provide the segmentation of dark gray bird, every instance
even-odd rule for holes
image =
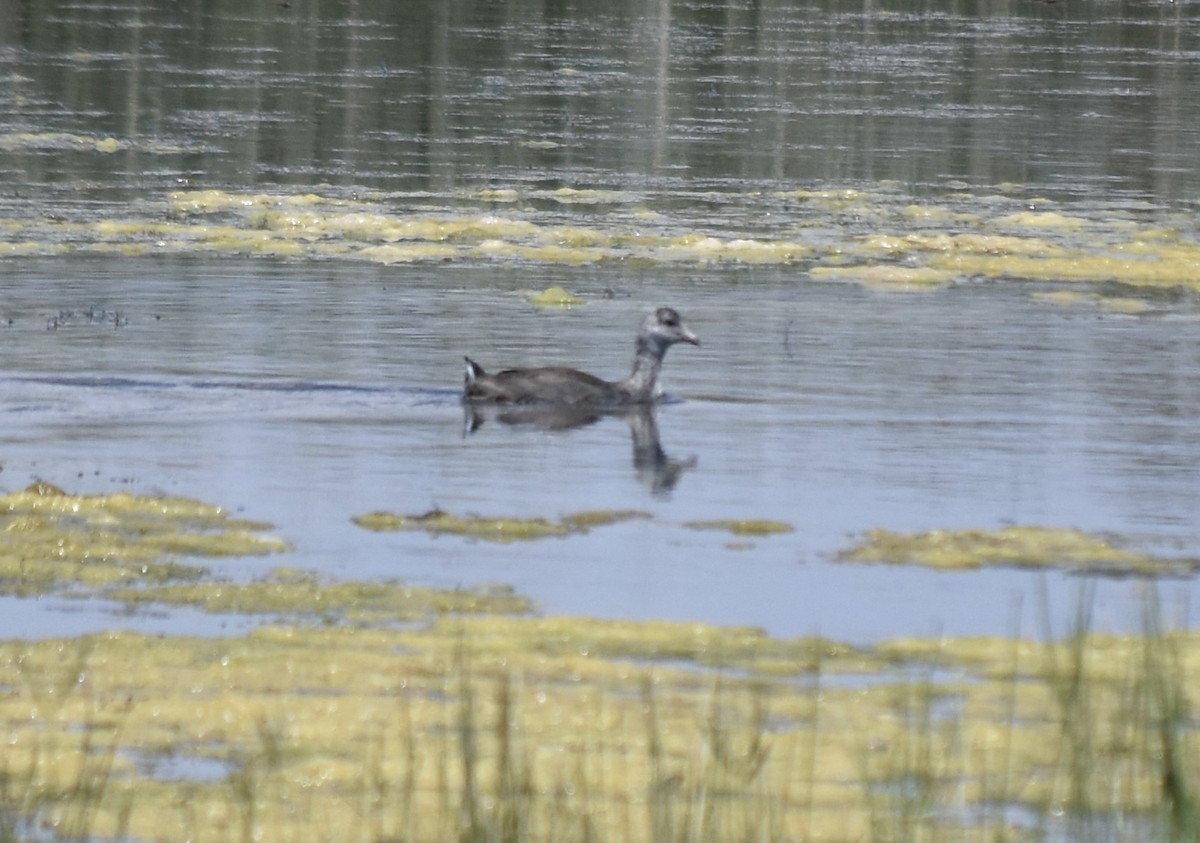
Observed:
[[[563,367],[545,367],[510,369],[490,374],[467,356],[463,398],[465,402],[477,404],[533,404],[600,408],[650,404],[658,399],[657,378],[666,352],[674,343],[683,342],[699,346],[701,341],[687,327],[677,311],[669,307],[659,307],[644,319],[637,335],[635,356],[631,374],[622,381],[610,382],[579,370]]]

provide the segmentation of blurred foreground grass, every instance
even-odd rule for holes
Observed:
[[[1161,631],[1149,620],[1144,635],[1115,637],[1079,631],[1056,643],[997,639],[902,640],[862,650],[823,639],[777,640],[750,629],[518,616],[445,616],[423,628],[268,626],[239,638],[209,639],[110,634],[38,642],[8,641],[0,650],[0,711],[6,730],[0,770],[0,840],[40,839],[437,841],[1054,840],[1195,840],[1195,789],[1200,773],[1190,689],[1200,678],[1200,634]]]
[[[13,595],[56,593],[138,604],[194,606],[218,614],[261,614],[265,624],[241,637],[212,638],[111,633],[47,640],[0,640],[0,842],[32,840],[243,841],[653,841],[1191,841],[1200,837],[1196,795],[1200,773],[1193,691],[1200,683],[1200,633],[1164,629],[1152,586],[1144,586],[1144,629],[1137,635],[1106,635],[1089,628],[1086,590],[1072,630],[1055,638],[903,638],[864,648],[822,638],[777,639],[756,629],[688,623],[535,616],[529,601],[507,588],[443,591],[395,582],[331,582],[281,567],[252,582],[231,582],[173,557],[281,553],[288,547],[262,524],[231,518],[221,509],[183,498],[70,495],[46,483],[5,496],[0,591]],[[885,560],[952,551],[1023,564],[1082,544],[1081,558],[1093,560],[1108,547],[1059,530],[929,535],[865,544]]]

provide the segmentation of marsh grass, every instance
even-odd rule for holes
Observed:
[[[1180,843],[1200,837],[1200,757],[1191,689],[1200,670],[1200,637],[1167,628],[1153,592],[1147,595],[1142,634],[1120,639],[1093,632],[1088,593],[1065,633],[1037,644],[1015,636],[1008,642],[912,641],[886,673],[846,677],[838,672],[836,650],[818,652],[797,675],[703,668],[676,670],[641,661],[590,674],[582,662],[536,650],[530,660],[495,656],[495,642],[474,640],[466,623],[438,656],[394,665],[406,675],[367,677],[386,690],[371,697],[355,684],[323,696],[311,676],[296,687],[253,692],[244,722],[230,721],[234,698],[191,736],[174,724],[184,754],[201,745],[223,752],[231,772],[221,780],[170,786],[121,763],[124,747],[144,753],[141,713],[160,702],[104,693],[98,639],[88,638],[48,648],[16,644],[0,684],[35,714],[19,722],[8,712],[9,752],[0,753],[0,843],[25,840],[361,840],[382,843],[552,843],[745,843],[818,840],[915,841],[1157,841]],[[173,801],[182,804],[175,827],[147,825]],[[287,659],[332,659],[300,641]],[[254,673],[227,673],[228,687],[250,686]],[[320,725],[305,712],[310,704],[335,720]],[[223,671],[234,671],[242,657],[224,659]],[[288,671],[309,676],[299,660]]]
[[[1160,760],[1159,778],[1162,794],[1162,821],[1170,841],[1200,841],[1200,764],[1195,727],[1195,714],[1186,693],[1186,671],[1183,658],[1175,639],[1165,633],[1156,593],[1151,592],[1143,616],[1144,671],[1141,677],[1141,691],[1145,700],[1141,705],[1150,723],[1158,727],[1149,729],[1151,747],[1157,742],[1157,755]]]

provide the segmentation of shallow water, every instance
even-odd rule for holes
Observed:
[[[514,363],[537,357],[579,363],[615,377],[628,365],[632,328],[648,298],[596,299],[575,310],[541,310],[496,289],[505,272],[457,269],[406,270],[399,286],[395,269],[262,263],[118,262],[56,258],[17,266],[3,352],[4,476],[11,487],[40,476],[78,491],[151,490],[198,496],[272,522],[297,548],[289,557],[228,563],[227,572],[243,576],[282,563],[354,578],[396,577],[441,585],[509,582],[553,612],[690,619],[761,625],[778,635],[816,632],[860,641],[905,633],[1029,631],[1043,586],[1067,618],[1078,589],[1072,578],[1004,571],[952,574],[830,561],[862,531],[875,525],[900,530],[1035,523],[1117,533],[1139,547],[1171,555],[1194,553],[1200,528],[1192,503],[1200,483],[1200,434],[1190,422],[1200,410],[1200,321],[1183,314],[1156,318],[1099,315],[1091,308],[1047,307],[1011,285],[972,286],[910,297],[839,284],[794,285],[789,271],[757,272],[750,292],[725,273],[654,273],[654,300],[683,302],[703,347],[673,349],[666,364],[667,391],[679,399],[656,412],[662,448],[675,461],[696,460],[668,490],[634,466],[630,426],[618,417],[566,432],[488,422],[468,435],[456,391],[462,352]],[[436,506],[461,514],[555,518],[578,510],[639,508],[653,516],[565,538],[500,545],[413,533],[372,534],[350,523],[352,516],[379,509],[418,514]],[[75,301],[86,292],[88,302],[119,303],[128,323],[45,328],[44,300]],[[684,525],[707,518],[772,518],[794,524],[795,533],[748,539]],[[1099,589],[1097,620],[1118,625],[1137,621],[1138,586],[1118,581]],[[597,269],[580,292],[637,280]],[[556,273],[524,269],[509,281],[552,281]],[[29,632],[60,623],[33,616]],[[284,288],[287,300],[247,293]],[[204,630],[194,615],[180,616],[180,625]],[[101,625],[139,622],[101,615]],[[464,289],[446,291],[448,272]]]
[[[291,557],[228,563],[229,575],[250,576],[281,563],[350,578],[396,577],[443,585],[509,582],[553,612],[706,620],[861,640],[908,634],[1037,631],[1044,592],[1056,632],[1066,627],[1084,579],[1007,570],[952,574],[832,561],[864,531],[1040,524],[1111,533],[1140,550],[1198,557],[1200,266],[1200,120],[1192,103],[1200,78],[1200,22],[1189,4],[987,4],[970,12],[950,3],[904,14],[857,4],[753,6],[656,3],[633,12],[578,8],[558,17],[517,4],[352,5],[292,3],[246,11],[77,3],[4,9],[0,43],[0,267],[0,460],[8,489],[41,477],[73,491],[158,490],[206,499],[270,521],[297,547]],[[657,427],[667,469],[636,463],[631,425],[613,417],[567,432],[489,422],[467,434],[457,396],[463,353],[487,366],[555,362],[622,376],[640,314],[661,302],[678,306],[705,344],[671,351]],[[504,545],[359,529],[350,518],[377,509],[419,514],[436,506],[458,514],[556,518],[578,510],[639,508],[652,516],[560,539]],[[182,612],[152,618],[117,615],[101,604],[46,601],[7,606],[12,635],[126,625],[191,632],[226,631],[230,622]],[[1140,585],[1108,580],[1095,587],[1097,622],[1136,624]],[[712,518],[780,519],[795,532],[751,539],[685,525]],[[585,302],[573,309],[535,308],[521,292],[562,284]],[[1168,606],[1187,605],[1192,585],[1164,584]]]

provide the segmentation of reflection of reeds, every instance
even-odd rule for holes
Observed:
[[[1069,630],[1038,644],[1015,637],[1007,642],[917,641],[893,645],[890,673],[843,679],[833,654],[815,653],[801,678],[733,670],[671,670],[644,664],[590,674],[562,670],[552,655],[516,663],[463,633],[409,674],[377,695],[341,688],[320,703],[338,714],[315,735],[319,718],[303,714],[318,689],[263,694],[225,709],[246,717],[229,732],[177,738],[193,750],[199,742],[228,759],[231,772],[218,782],[191,781],[179,790],[121,763],[125,745],[136,745],[143,703],[124,696],[106,699],[78,677],[101,670],[94,638],[63,644],[57,663],[22,657],[0,682],[39,711],[34,729],[9,718],[10,742],[30,749],[26,755],[0,754],[0,843],[24,839],[32,822],[52,824],[56,838],[98,839],[457,841],[467,843],[652,841],[666,843],[802,840],[937,841],[981,840],[1190,841],[1200,837],[1200,765],[1189,681],[1200,663],[1200,638],[1165,629],[1154,594],[1147,596],[1143,635],[1122,640],[1092,631],[1087,591]],[[168,809],[172,799],[181,804],[178,833],[170,835],[138,825],[145,816]]]

